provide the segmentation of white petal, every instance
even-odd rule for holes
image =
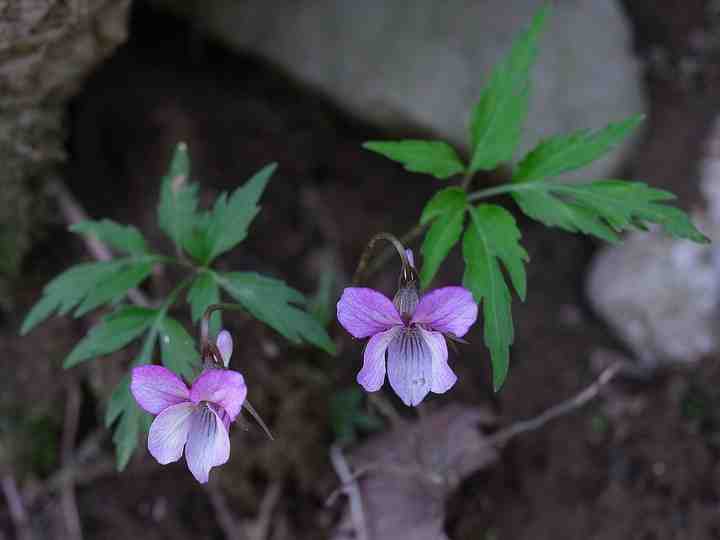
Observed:
[[[191,424],[185,451],[187,464],[191,472],[198,482],[203,483],[208,482],[210,470],[215,466],[221,465],[227,462],[229,458],[230,449],[229,434],[224,424],[217,414],[206,405],[196,410],[191,419]]]
[[[419,329],[430,350],[432,357],[432,376],[431,391],[434,393],[446,393],[457,381],[457,377],[448,364],[448,351],[445,337],[441,333],[429,331],[419,328]]]
[[[368,341],[364,354],[363,366],[357,376],[357,381],[367,392],[375,392],[381,388],[385,378],[386,370],[386,352],[389,344],[402,329],[395,327],[387,331],[376,334]]]
[[[409,406],[416,406],[421,402],[430,390],[432,379],[432,354],[429,346],[417,330],[404,330],[396,338],[392,340],[388,348],[387,365],[388,378],[391,386],[404,403]]]
[[[184,446],[188,437],[191,421],[191,416],[196,407],[191,402],[184,402],[167,408],[155,418],[150,427],[148,438],[148,449],[151,454],[159,463],[164,465],[179,460],[182,455]]]

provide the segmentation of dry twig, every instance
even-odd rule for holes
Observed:
[[[249,540],[266,540],[268,537],[273,513],[282,492],[282,481],[273,481],[266,490],[259,508],[258,516],[249,527],[247,532]]]
[[[336,444],[332,444],[330,451],[330,457],[333,467],[341,482],[343,492],[349,499],[351,518],[353,526],[355,530],[357,540],[369,540],[367,525],[362,503],[361,494],[356,480],[353,476],[349,466],[343,454],[341,448]]]
[[[64,425],[61,444],[61,462],[63,467],[67,467],[74,461],[74,442],[77,435],[81,403],[81,395],[76,381],[72,380],[68,386]],[[62,480],[61,495],[61,506],[68,536],[72,540],[83,540],[82,529],[76,501],[74,477],[70,475]]]
[[[0,482],[5,497],[7,502],[9,513],[15,529],[18,540],[33,540],[34,537],[22,497],[19,492],[16,481],[13,475],[9,473],[3,476]]]
[[[606,368],[592,384],[571,398],[547,409],[539,415],[531,419],[514,423],[505,428],[498,431],[487,438],[488,443],[497,446],[504,446],[509,440],[522,433],[537,430],[553,419],[563,416],[583,406],[597,396],[603,388],[619,373],[625,368],[625,362],[619,361]]]
[[[206,484],[205,488],[209,496],[210,501],[216,515],[221,528],[225,536],[226,540],[246,540],[247,537],[242,526],[233,515],[228,506],[227,501],[221,489],[217,486],[213,484]]]

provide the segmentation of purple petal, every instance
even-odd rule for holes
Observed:
[[[210,408],[206,406],[202,406],[191,415],[190,428],[185,451],[187,464],[191,472],[198,482],[205,483],[209,480],[209,473],[212,468],[226,463],[229,459],[230,447],[229,434],[224,424],[217,414]]]
[[[386,370],[386,360],[385,362],[386,351],[390,342],[396,337],[402,329],[396,327],[384,332],[376,334],[370,338],[365,349],[364,356],[363,366],[357,376],[357,381],[367,392],[374,392],[380,389],[384,382]]]
[[[419,329],[430,350],[432,357],[432,374],[431,391],[438,394],[447,392],[457,381],[457,377],[447,363],[448,355],[448,351],[445,338],[441,333],[428,331]]]
[[[186,442],[191,423],[190,419],[195,407],[191,402],[184,402],[167,408],[155,418],[150,427],[148,438],[148,449],[152,456],[162,465],[177,461],[182,455],[184,446]]]
[[[225,410],[233,421],[240,411],[247,394],[247,388],[242,375],[235,371],[220,369],[210,369],[201,374],[193,383],[190,393],[190,399],[195,403],[206,401],[219,405]]]
[[[228,367],[233,350],[233,341],[230,333],[226,330],[222,330],[217,336],[216,345],[220,353],[225,367]]]
[[[132,371],[130,389],[133,396],[142,409],[152,414],[158,414],[169,407],[190,400],[190,393],[184,382],[175,374],[162,366],[152,365],[136,366]]]
[[[462,337],[476,321],[478,313],[478,307],[474,300],[470,291],[462,287],[454,286],[437,289],[425,295],[421,298],[413,317],[412,322],[427,325],[431,330],[452,334],[458,337]]]
[[[345,289],[337,305],[337,317],[342,326],[352,335],[357,338],[367,337],[389,329],[394,326],[403,324],[393,303],[385,296],[379,292],[372,289],[351,287]]]
[[[432,379],[432,354],[430,348],[420,332],[412,330],[401,330],[395,338],[390,343],[388,348],[387,367],[388,378],[391,386],[404,403],[409,406],[416,406],[421,402],[430,390]]]

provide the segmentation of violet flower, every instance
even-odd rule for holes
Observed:
[[[133,368],[130,389],[137,403],[146,411],[156,416],[150,427],[148,438],[148,451],[162,465],[177,461],[181,458],[184,450],[188,467],[195,478],[201,483],[207,483],[210,469],[228,462],[230,450],[229,426],[239,414],[248,392],[242,374],[231,370],[211,368],[207,369],[195,380],[190,388],[175,374],[162,366],[146,365]],[[224,329],[218,336],[216,344],[224,364],[228,365],[232,350],[232,337]]]
[[[407,406],[417,406],[429,392],[445,393],[456,383],[457,377],[447,363],[448,354],[446,338],[461,338],[477,320],[478,308],[469,290],[459,286],[442,287],[419,297],[411,250],[406,250],[406,258],[413,275],[401,277],[401,285],[392,302],[379,291],[368,288],[349,287],[345,289],[337,305],[338,320],[345,329],[356,338],[370,337],[364,352],[363,366],[357,376],[357,381],[368,392],[378,391],[384,383],[386,371],[391,387]]]

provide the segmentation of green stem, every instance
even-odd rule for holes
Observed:
[[[473,172],[472,172],[468,169],[460,185],[460,186],[463,191],[467,191],[470,188],[474,174]]]
[[[472,193],[468,195],[468,201],[471,202],[503,194],[532,189],[536,187],[528,183],[519,183],[515,184],[504,184],[491,188],[480,190]]]

